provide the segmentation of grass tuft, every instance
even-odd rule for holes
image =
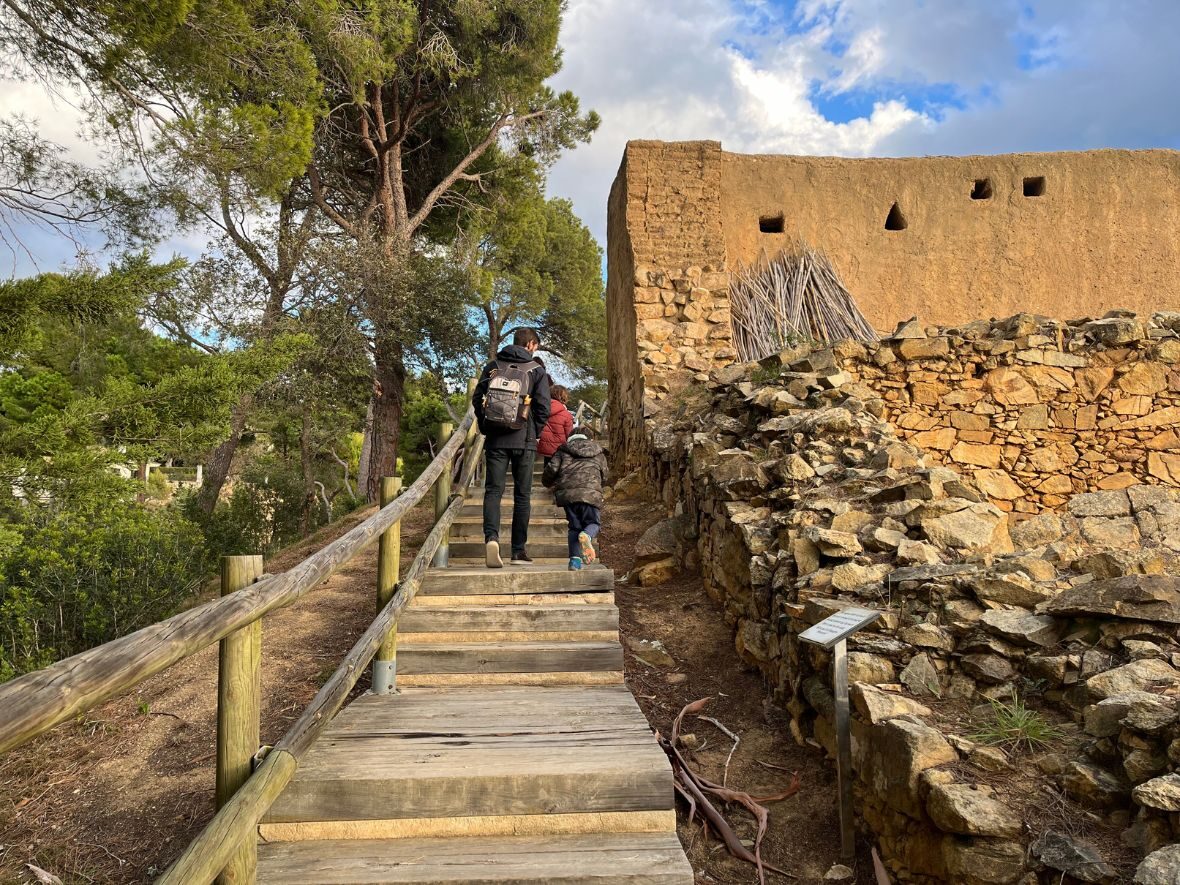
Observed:
[[[972,740],[984,744],[1003,747],[1014,752],[1041,748],[1064,736],[1062,732],[1054,726],[1039,712],[1029,709],[1020,698],[1016,696],[1010,704],[990,699],[991,717],[970,736]]]

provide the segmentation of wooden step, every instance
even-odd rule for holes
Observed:
[[[481,595],[559,593],[578,591],[613,590],[615,579],[613,571],[599,565],[588,567],[576,572],[568,571],[564,564],[556,565],[511,566],[506,564],[503,569],[489,569],[483,564],[476,566],[453,566],[449,568],[428,570],[421,585],[420,595]]]
[[[541,527],[547,527],[560,528],[563,532],[568,524],[563,512],[562,516],[542,517],[532,514],[530,520],[530,529]],[[458,516],[452,524],[457,527],[469,526],[481,529],[483,525],[482,512],[478,515],[466,516]],[[511,515],[510,508],[504,508],[501,517],[501,528],[506,529],[511,527]]]
[[[530,521],[535,518],[564,519],[565,515],[564,509],[554,504],[551,498],[546,501],[539,501],[534,498],[530,508]],[[460,510],[460,517],[482,517],[483,509],[482,498],[474,499],[468,497]],[[512,515],[512,504],[511,499],[506,498],[502,504],[501,517],[502,528],[506,527],[510,528]]]
[[[403,613],[398,623],[399,641],[418,633],[459,632],[482,633],[490,631],[533,632],[570,632],[617,631],[619,622],[618,611],[614,606],[572,604],[537,606],[524,605],[508,606],[412,606]]]
[[[554,496],[545,490],[534,490],[529,497],[533,506],[556,506]],[[482,507],[484,496],[482,490],[469,491],[465,498],[466,504],[478,503]],[[501,499],[501,508],[510,508],[514,500],[514,496],[510,492],[506,492]]]
[[[535,606],[562,605],[615,605],[613,592],[596,590],[591,592],[581,593],[531,593],[494,595],[478,594],[464,596],[432,595],[417,594],[413,603],[414,608],[439,606],[444,607],[475,606],[507,606],[522,605]]]
[[[623,670],[622,646],[615,641],[511,641],[461,644],[441,643],[427,643],[399,645],[397,660],[397,678],[436,674],[459,675],[538,673],[576,673],[602,671],[614,672]]]
[[[566,540],[568,531],[568,523],[564,520],[550,519],[552,520],[530,520],[529,527],[529,538]],[[483,526],[481,521],[477,523],[457,523],[451,530],[451,540],[472,540],[483,542]],[[500,538],[509,537],[511,532],[511,520],[502,521],[500,528]]]
[[[263,844],[259,849],[258,882],[273,885],[446,885],[457,883],[473,885],[597,885],[635,883],[645,885],[691,885],[694,877],[675,832],[667,833],[605,834],[484,838],[347,840]]]
[[[569,555],[566,539],[557,540],[541,539],[533,540],[531,537],[526,546],[528,552],[534,559],[538,558],[567,559]],[[481,540],[475,541],[460,539],[452,539],[449,544],[449,556],[455,559],[471,559],[486,563],[485,556],[485,542]],[[500,537],[500,551],[506,567],[510,558],[510,547],[507,537]]]
[[[626,685],[609,686],[545,687],[493,687],[433,689],[401,688],[396,695],[362,695],[341,712],[309,752],[291,782],[270,808],[264,823],[436,818],[493,815],[558,815],[574,813],[664,810],[673,808],[672,770]],[[403,657],[399,652],[399,686]]]
[[[567,545],[568,531],[567,526],[539,526],[530,524],[528,532],[528,547],[540,542]],[[453,527],[450,534],[450,541],[452,545],[457,542],[484,543],[482,526],[462,526],[457,529]],[[502,544],[511,537],[511,527],[509,523],[501,527],[499,537]]]

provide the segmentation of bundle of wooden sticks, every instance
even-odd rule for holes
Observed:
[[[879,337],[862,313],[827,257],[820,252],[799,244],[794,250],[781,252],[772,260],[763,252],[757,261],[736,271],[731,278],[729,294],[735,347],[740,361],[758,360],[781,349],[786,345],[808,341],[829,342],[846,339],[873,341]]]

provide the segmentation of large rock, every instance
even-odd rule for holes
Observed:
[[[929,540],[943,549],[951,549],[966,553],[1004,553],[1013,551],[1012,542],[1008,532],[1008,516],[993,505],[972,503],[962,509],[922,520],[920,525]]]
[[[1019,484],[1015,482],[1007,472],[999,469],[982,469],[975,472],[974,478],[980,490],[986,495],[992,498],[1002,500],[1013,500],[1025,496],[1026,492]]]
[[[656,523],[647,529],[640,537],[635,546],[635,565],[642,565],[671,557],[677,553],[678,539],[681,533],[685,517],[672,517]]]
[[[936,784],[931,787],[927,798],[926,809],[934,823],[945,832],[967,835],[977,835],[1001,837],[1015,837],[1021,833],[1021,820],[1009,807],[996,799],[990,791],[967,784]]]
[[[914,695],[925,696],[941,696],[941,690],[939,676],[926,653],[921,653],[914,656],[900,674],[899,679]]]
[[[964,672],[975,679],[988,684],[1000,684],[1012,679],[1015,673],[1011,664],[1006,658],[993,654],[967,654],[961,660],[961,666]]]
[[[1098,883],[1111,881],[1116,874],[1115,869],[1104,861],[1098,850],[1090,843],[1062,833],[1047,831],[1030,846],[1030,856],[1046,867],[1066,874],[1081,882]]]
[[[1090,544],[1101,547],[1125,547],[1137,544],[1140,540],[1140,534],[1136,521],[1131,517],[1087,517],[1080,520],[1081,531],[1085,540]]]
[[[1119,776],[1090,762],[1079,760],[1074,760],[1069,762],[1061,776],[1062,786],[1068,794],[1087,806],[1101,808],[1117,807],[1124,804],[1129,792],[1129,785]]]
[[[1129,516],[1131,512],[1131,504],[1127,492],[1123,490],[1111,490],[1080,494],[1073,497],[1067,505],[1069,512],[1076,517],[1108,517]]]
[[[1043,608],[1046,613],[1067,616],[1092,616],[1096,615],[1175,624],[1180,624],[1180,578],[1161,575],[1129,575],[1125,577],[1092,582],[1064,591]]]
[[[872,728],[869,742],[869,760],[859,773],[867,782],[872,791],[894,810],[919,820],[923,812],[923,805],[919,793],[919,777],[924,770],[956,761],[959,756],[938,730],[919,721],[903,718],[886,720]]]
[[[1015,546],[1019,549],[1029,549],[1044,546],[1060,539],[1064,533],[1064,528],[1060,518],[1054,513],[1045,513],[1016,523],[1010,527],[1010,535]]]
[[[1153,779],[1134,788],[1132,792],[1132,798],[1138,805],[1164,812],[1180,812],[1180,773],[1171,773]]]
[[[823,555],[836,558],[850,558],[862,552],[862,547],[856,535],[852,533],[838,531],[812,526],[804,529],[803,537],[813,543]]]
[[[860,682],[872,685],[884,683],[891,683],[895,681],[895,668],[890,660],[882,656],[864,652],[849,652],[848,657],[848,677],[850,682]]]
[[[1055,597],[1057,593],[1056,587],[1050,584],[1041,584],[1033,581],[1028,575],[1021,572],[998,574],[991,572],[985,572],[962,579],[962,585],[973,592],[976,597],[996,603],[1032,608]]]
[[[901,716],[927,716],[932,714],[931,709],[912,699],[896,693],[883,690],[875,686],[862,683],[853,683],[851,687],[852,700],[859,715],[873,725]]]
[[[1180,881],[1180,844],[1172,844],[1159,849],[1150,854],[1141,862],[1136,871],[1133,885],[1178,885]]]
[[[1180,678],[1180,672],[1162,660],[1154,659],[1144,659],[1116,668],[1105,671],[1089,678],[1085,684],[1091,698],[1098,701],[1123,693],[1144,691],[1155,686],[1174,686]]]
[[[1022,645],[1048,647],[1055,646],[1060,639],[1065,625],[1058,619],[1048,616],[1031,614],[1022,610],[994,610],[983,613],[979,621],[990,632]]]
[[[833,588],[842,591],[852,591],[862,587],[869,586],[875,587],[881,585],[885,578],[893,568],[891,564],[862,565],[855,563],[843,563],[833,569],[831,581]]]
[[[898,635],[901,640],[917,647],[949,652],[954,649],[954,639],[950,632],[944,628],[930,623],[923,622],[909,626],[901,630]]]
[[[943,842],[943,858],[949,875],[946,881],[961,885],[1012,885],[1023,880],[1025,869],[1025,854],[1023,846],[1014,841],[982,838],[966,839],[948,834]]]
[[[1113,737],[1119,734],[1124,725],[1149,734],[1159,733],[1175,722],[1178,717],[1175,702],[1170,699],[1150,692],[1132,691],[1107,697],[1098,703],[1087,707],[1084,712],[1084,729],[1086,733],[1095,737]]]

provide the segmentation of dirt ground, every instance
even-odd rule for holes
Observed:
[[[29,863],[60,877],[64,883],[136,883],[149,881],[170,863],[213,815],[217,650],[215,645],[140,684],[131,694],[96,708],[74,722],[61,725],[38,740],[0,758],[0,883],[35,882]],[[295,604],[265,617],[263,628],[263,744],[273,744],[302,711],[375,615],[375,546]],[[273,574],[288,569],[372,514],[365,508],[285,550],[265,564]],[[433,520],[433,504],[427,500],[403,520],[403,564],[409,562]]]
[[[791,879],[768,871],[767,882],[818,883],[839,857],[840,844],[835,772],[818,749],[798,746],[788,733],[788,715],[771,703],[761,675],[743,665],[735,650],[732,631],[717,604],[706,595],[699,576],[684,574],[658,587],[642,588],[617,583],[616,599],[620,609],[622,634],[630,640],[660,641],[675,663],[658,662],[644,649],[638,657],[629,647],[626,653],[626,680],[653,728],[667,735],[675,718],[686,704],[704,697],[714,698],[698,716],[687,715],[681,732],[694,734],[701,747],[685,755],[692,767],[713,781],[722,781],[733,742],[723,731],[700,717],[710,716],[741,738],[729,762],[727,784],[757,796],[781,792],[791,783],[792,771],[800,774],[802,788],[793,797],[769,805],[769,826],[762,845],[763,860],[793,875]],[[759,882],[754,866],[730,856],[718,838],[704,836],[699,822],[689,823],[683,803],[678,810],[680,835],[699,882],[735,885]],[[631,568],[635,541],[654,519],[651,503],[610,501],[601,538],[602,560],[621,577]],[[742,840],[753,840],[757,826],[753,816],[741,808],[721,809]],[[857,865],[861,884],[873,882],[865,844]]]

